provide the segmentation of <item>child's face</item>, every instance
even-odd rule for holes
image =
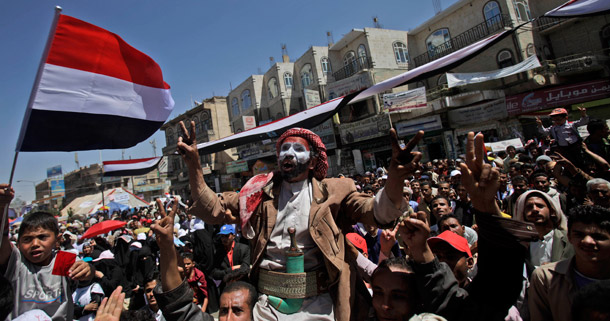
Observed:
[[[183,260],[184,268],[186,275],[189,276],[192,271],[194,267],[194,264],[192,260],[188,258],[184,258]]]
[[[52,251],[56,248],[58,241],[57,237],[53,231],[39,227],[38,228],[25,231],[20,237],[18,241],[18,247],[23,256],[29,261],[34,264],[43,266],[50,264]]]
[[[415,312],[416,305],[414,297],[417,293],[414,293],[416,284],[409,280],[409,272],[404,271],[391,267],[376,271],[372,281],[373,297],[372,303],[377,315],[378,319],[383,320],[393,320],[395,321],[408,320]]]

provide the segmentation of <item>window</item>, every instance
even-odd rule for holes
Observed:
[[[240,110],[238,100],[238,98],[234,97],[232,100],[231,104],[232,108],[232,116],[235,117],[240,114]]]
[[[272,99],[278,96],[278,92],[277,79],[274,77],[268,81],[268,89],[269,99]]]
[[[531,18],[529,7],[526,0],[513,0],[514,5],[518,19],[522,21],[529,21]]]
[[[499,6],[497,2],[495,1],[489,1],[484,7],[483,11],[484,15],[484,19],[486,20],[488,25],[490,24],[494,24],[494,22],[492,22],[498,18],[494,19],[493,18],[501,14],[501,11]]]
[[[325,73],[331,73],[331,67],[329,59],[326,57],[322,57],[321,60],[322,71]]]
[[[362,65],[366,60],[367,54],[366,49],[364,44],[360,44],[358,48],[357,50],[359,63],[360,62]]]
[[[351,75],[355,73],[357,71],[357,67],[356,56],[354,52],[355,51],[349,51],[344,55],[343,60],[343,64],[345,68],[346,66],[346,73],[347,75]]]
[[[252,102],[251,101],[250,91],[248,90],[244,90],[241,95],[242,105],[243,110],[246,110],[251,107]]]
[[[440,54],[444,51],[451,48],[450,38],[450,34],[448,29],[444,28],[436,31],[429,35],[426,41],[426,45],[428,52],[431,57],[434,57]]]
[[[448,83],[446,73],[443,73],[437,80],[437,86],[442,86]]]
[[[287,72],[284,75],[284,81],[286,88],[292,88],[293,86],[293,78],[291,73]]]
[[[201,133],[201,123],[199,122],[199,118],[195,116],[191,120],[195,123],[195,127],[196,133],[197,134]]]
[[[302,67],[300,72],[302,88],[306,88],[307,87],[311,84],[312,80],[312,72],[311,65],[307,64]]]
[[[408,63],[408,54],[407,47],[404,43],[400,42],[396,42],[393,44],[393,48],[397,64],[398,63]]]
[[[534,45],[531,43],[529,43],[526,48],[526,53],[528,57],[529,57],[536,54],[536,50]]]
[[[512,54],[510,50],[505,49],[505,50],[500,51],[497,56],[497,62],[499,67],[502,68],[508,67],[514,65],[513,55]]]
[[[174,139],[173,134],[174,136],[173,130],[170,128],[169,127],[166,131],[166,137],[167,145],[171,145],[174,144]]]

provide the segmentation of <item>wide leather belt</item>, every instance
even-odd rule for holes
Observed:
[[[327,292],[327,279],[325,271],[318,271],[299,273],[285,273],[266,270],[261,269],[259,273],[258,284],[258,291],[265,294],[285,299],[296,299],[312,297]]]

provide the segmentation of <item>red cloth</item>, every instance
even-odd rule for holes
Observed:
[[[53,275],[68,276],[70,269],[75,262],[76,258],[76,254],[70,252],[62,251],[58,251],[56,255],[55,261],[52,272]]]
[[[315,148],[315,153],[317,153],[318,161],[314,170],[314,177],[319,180],[325,179],[328,169],[328,164],[327,159],[326,148],[320,137],[316,134],[309,130],[302,128],[292,128],[282,134],[278,140],[276,144],[276,156],[280,157],[279,156],[280,148],[284,140],[289,137],[301,137],[307,140],[312,148]]]
[[[187,281],[194,293],[194,303],[199,304],[203,304],[205,298],[208,297],[207,282],[206,282],[204,273],[195,267],[191,276]]]
[[[233,269],[233,256],[235,241],[233,241],[231,247],[230,251],[227,252],[227,255],[231,269]]]

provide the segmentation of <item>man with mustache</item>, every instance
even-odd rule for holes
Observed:
[[[421,153],[411,152],[423,135],[421,131],[403,148],[399,145],[395,131],[391,129],[392,156],[386,187],[375,196],[359,193],[351,180],[326,178],[328,166],[325,147],[318,135],[306,129],[294,128],[284,132],[277,142],[278,171],[255,176],[241,189],[240,193],[226,192],[219,197],[204,182],[195,139],[195,126],[192,122],[190,136],[182,123],[184,138],[179,138],[178,147],[188,167],[193,204],[189,211],[210,224],[236,224],[241,227],[242,235],[250,240],[252,263],[251,279],[258,285],[259,299],[253,311],[255,320],[339,320],[364,319],[356,315],[362,305],[353,283],[357,277],[356,266],[357,250],[347,242],[341,230],[347,230],[355,222],[384,227],[394,226],[394,222],[408,207],[402,195],[403,181],[414,172],[421,157]],[[290,229],[294,228],[297,247],[304,253],[304,272],[298,275],[287,273],[286,252],[291,246]],[[303,301],[294,311],[286,311],[272,302],[277,298]],[[283,300],[289,306],[296,301]]]

